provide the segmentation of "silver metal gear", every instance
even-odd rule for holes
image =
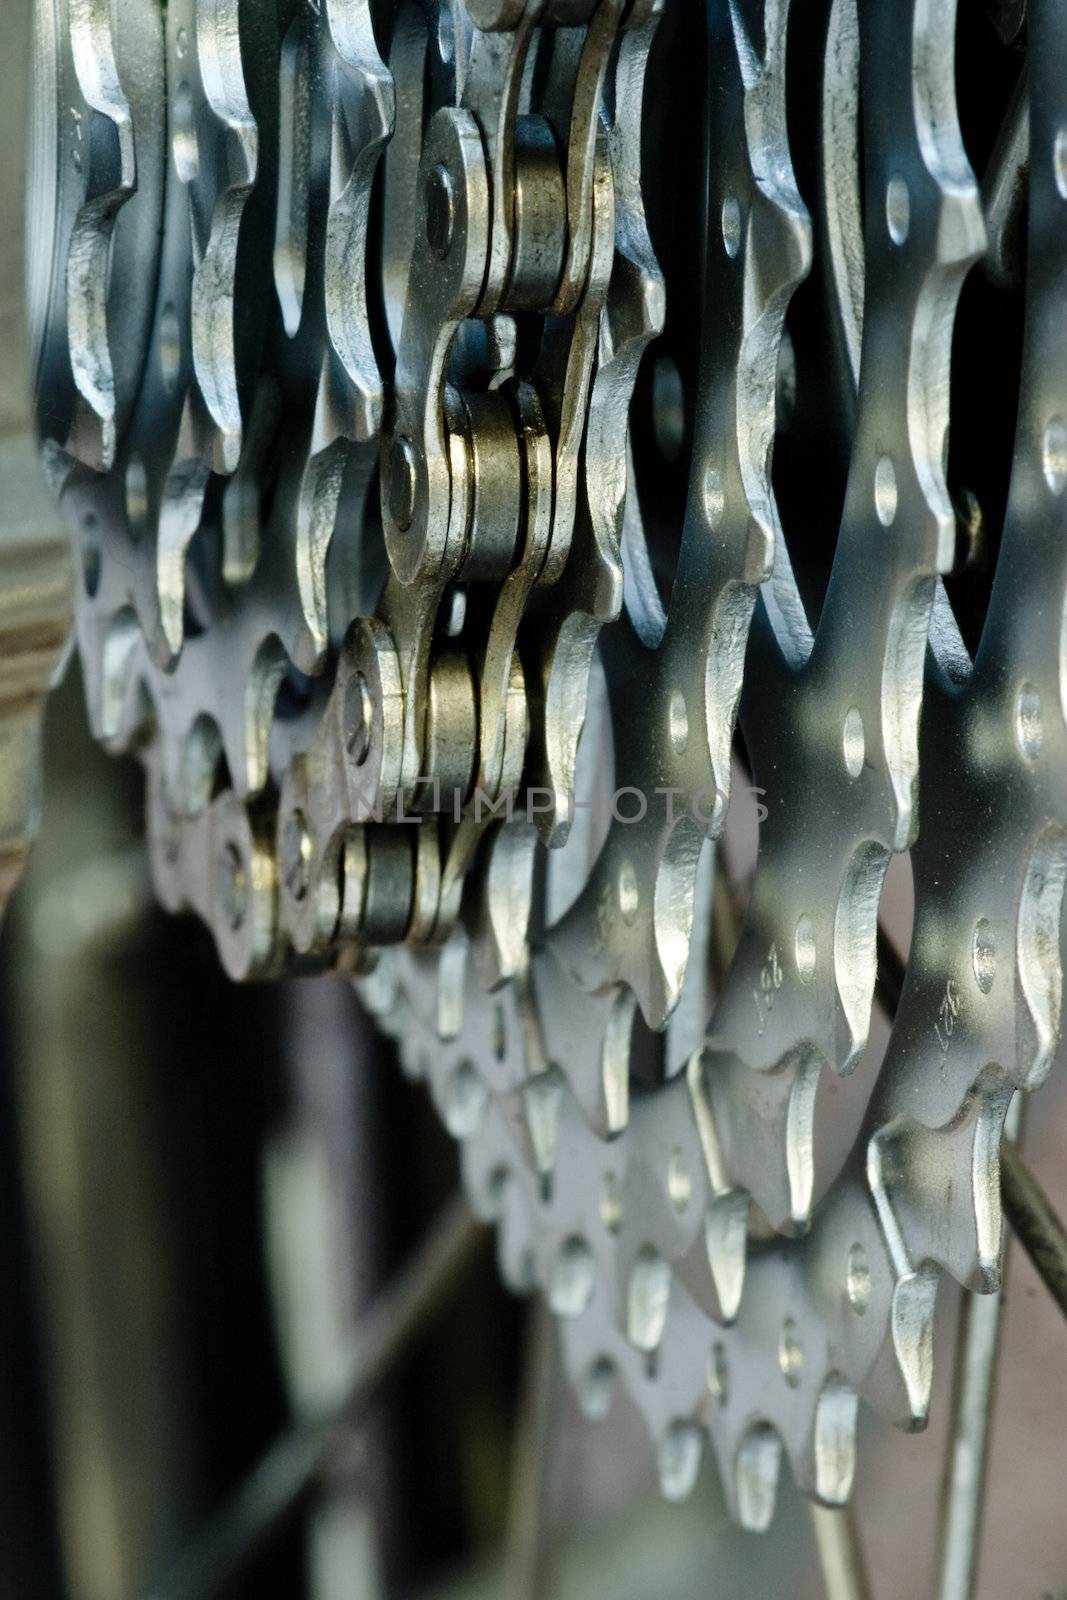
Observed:
[[[430,5],[174,0],[127,41],[97,8],[41,11],[40,160],[62,175],[38,238],[53,271],[38,299],[38,417],[82,566],[77,622],[94,728],[112,748],[137,747],[148,771],[150,848],[159,897],[201,913],[234,977],[328,968],[348,973],[457,1138],[474,1204],[497,1219],[504,1277],[544,1292],[561,1319],[567,1364],[591,1416],[622,1381],[655,1441],[665,1493],[685,1494],[709,1439],[734,1513],[749,1528],[768,1524],[783,1449],[804,1489],[833,1505],[850,1493],[859,1396],[909,1428],[928,1413],[934,1296],[942,1270],[978,1291],[997,1286],[1001,1246],[997,1150],[1010,1095],[1040,1081],[1060,1039],[1059,917],[1067,871],[1060,515],[1067,475],[1058,210],[1067,194],[1067,115],[1058,108],[1067,34],[1050,0],[1027,7],[1030,143],[1025,356],[1012,489],[988,612],[973,665],[949,599],[960,528],[947,481],[953,332],[960,287],[987,247],[982,202],[956,113],[956,7],[833,0],[819,11],[812,84],[794,87],[797,11],[784,0],[708,0],[701,110],[670,132],[679,156],[706,141],[703,262],[664,265],[651,215],[649,109],[665,87],[656,43],[686,8],[638,0],[470,0]],[[790,316],[823,290],[850,454],[839,529],[781,514],[775,462],[794,397]],[[758,864],[736,954],[709,985],[708,945],[739,705],[741,736],[764,807]],[[848,1079],[869,1039],[880,889],[890,854],[911,848],[918,905],[907,979],[878,1080]],[[690,419],[675,429],[641,386],[656,335],[693,367],[692,380],[654,368]],[[668,515],[641,474],[646,409],[684,493]],[[92,112],[89,148],[64,120],[69,79]],[[122,287],[159,232],[163,247],[128,305]],[[817,158],[797,144],[797,98],[806,95]],[[79,29],[95,26],[92,73]]]
[[[141,378],[152,315],[163,183],[165,94],[161,10],[152,0],[119,7],[108,0],[73,6],[66,0],[37,0],[34,12],[33,118],[27,216],[27,304],[39,430],[92,469],[110,469]]]
[[[870,64],[866,242],[831,240],[839,262],[859,261],[867,282],[864,309],[844,268],[837,287],[856,372],[864,328],[871,422],[864,424],[863,380],[844,523],[816,639],[833,639],[819,673],[775,515],[779,568],[762,593],[742,714],[768,810],[747,927],[700,1049],[666,1061],[680,1076],[630,1102],[633,983],[618,987],[628,905],[647,957],[632,964],[646,987],[656,970],[656,921],[637,912],[655,898],[632,865],[648,824],[614,821],[580,898],[505,989],[486,996],[476,973],[521,846],[505,846],[498,884],[489,865],[479,943],[460,941],[431,971],[423,958],[398,957],[362,987],[383,1023],[397,1033],[409,1072],[427,1077],[449,1128],[463,1139],[467,1184],[500,1228],[503,1273],[515,1286],[541,1286],[562,1318],[567,1365],[591,1416],[604,1410],[619,1380],[650,1425],[666,1494],[688,1492],[710,1436],[733,1512],[749,1528],[769,1523],[783,1448],[801,1487],[830,1505],[846,1500],[853,1480],[858,1395],[904,1427],[922,1426],[929,1407],[934,1302],[940,1269],[978,1291],[997,1288],[1002,1254],[997,1149],[1011,1091],[1040,1082],[1059,1039],[1060,825],[1040,804],[1002,916],[985,916],[989,859],[1001,859],[1020,804],[989,759],[990,724],[966,703],[974,681],[938,572],[955,561],[956,519],[944,480],[948,349],[958,287],[985,244],[977,193],[951,111],[953,16],[863,14],[859,36],[842,6],[830,18],[840,120],[844,53]],[[814,1111],[819,1069],[849,1070],[865,1044],[874,982],[875,913],[887,855],[913,839],[923,656],[928,630],[941,668],[929,667],[921,785],[938,813],[914,853],[918,912],[908,981],[879,1080],[839,1172],[814,1172]],[[1016,763],[1031,783],[1053,682],[1039,683],[1030,630],[1025,668],[993,667]],[[975,851],[964,817],[942,803],[962,773],[957,717],[979,747],[967,768],[996,833]],[[1005,939],[1017,992],[972,1022],[969,1049],[956,1044],[968,991],[989,995]],[[1055,507],[1058,409],[1052,398],[1032,430],[1047,503]],[[956,940],[945,940],[954,859],[974,901]],[[668,763],[644,753],[634,793],[661,786],[692,795]],[[999,582],[1020,635],[1037,602],[1007,567]],[[928,100],[887,79],[888,54],[942,87]],[[1061,610],[1056,582],[1041,604],[1053,632],[1042,659],[1056,678]],[[749,1194],[763,1223],[804,1238],[749,1237]],[[897,362],[901,422],[890,427],[885,378]],[[669,735],[683,728],[684,697],[659,718]],[[890,153],[879,147],[898,108],[904,118]],[[896,29],[912,51],[891,51],[879,31]],[[828,178],[841,184],[842,151],[828,151]],[[649,677],[630,668],[615,677],[620,690]],[[1031,344],[1055,370],[1045,330]],[[1039,571],[1032,534],[1020,570]],[[916,505],[902,511],[903,461]],[[985,628],[998,634],[996,589]],[[936,139],[920,119],[936,106]],[[871,532],[906,524],[899,540]],[[859,630],[856,606],[875,608]]]

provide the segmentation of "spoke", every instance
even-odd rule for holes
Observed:
[[[450,1203],[392,1285],[382,1294],[353,1338],[343,1399],[324,1416],[286,1431],[259,1461],[219,1516],[197,1537],[164,1580],[149,1591],[152,1600],[213,1600],[247,1565],[276,1530],[301,1508],[335,1451],[350,1444],[352,1425],[358,1422],[474,1256],[485,1230],[461,1198]]]
[[[852,1507],[826,1507],[811,1501],[811,1513],[827,1600],[870,1600],[871,1592]]]
[[[988,1463],[992,1412],[1004,1298],[1003,1284],[997,1293],[965,1296],[961,1306],[955,1373],[951,1435],[943,1498],[938,1600],[972,1600],[980,1551],[980,1532]],[[1002,1151],[1015,1148],[1009,1141],[1018,1137],[1022,1114],[1022,1096],[1017,1093],[1007,1114]]]
[[[557,1332],[552,1315],[542,1300],[531,1308],[527,1337],[528,1341],[523,1385],[513,1447],[512,1482],[504,1592],[507,1600],[546,1600],[551,1591],[551,1568],[548,1529],[548,1504],[555,1461],[554,1446],[559,1423],[561,1382]]]
[[[956,1385],[953,1409],[954,1423],[944,1495],[938,1600],[969,1600],[973,1593],[979,1550],[978,1534],[985,1484],[990,1413],[1001,1324],[1002,1296],[998,1294],[966,1296],[962,1303],[956,1363]]]
[[[1000,1147],[1001,1182],[1005,1212],[1015,1233],[1045,1285],[1063,1312],[1067,1317],[1067,1232],[1047,1197],[1015,1145],[1005,1138]]]
[[[1021,73],[982,182],[982,196],[988,243],[984,264],[987,274],[1002,288],[1018,288],[1022,278],[1025,255],[1025,208],[1029,155],[1029,101],[1026,69]]]

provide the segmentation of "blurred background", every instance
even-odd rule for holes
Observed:
[[[151,903],[142,840],[140,772],[97,751],[86,731],[76,664],[69,663],[47,716],[43,831],[0,941],[0,1596],[29,1600],[120,1600],[150,1593],[153,1583],[281,1430],[335,1392],[364,1313],[457,1186],[457,1159],[422,1090],[407,1084],[340,979],[236,989],[221,976],[208,936],[192,920],[167,920]],[[560,1377],[549,1319],[501,1290],[489,1239],[334,1463],[310,1510],[265,1546],[231,1595],[346,1600],[399,1596],[656,1600],[824,1595],[809,1510],[784,1479],[771,1533],[749,1536],[729,1526],[711,1467],[683,1507],[663,1504],[644,1432],[620,1395],[605,1422],[586,1424]],[[1067,1327],[1024,1257],[1012,1251],[979,1584],[981,1600],[1067,1597]],[[935,1412],[927,1435],[908,1438],[864,1418],[855,1509],[876,1597],[932,1593],[958,1296],[946,1285],[941,1296]],[[0,475],[0,515],[52,521],[28,437],[22,303],[22,220],[30,0],[4,0],[4,47],[0,60]],[[1056,1205],[1067,1214],[1067,1074],[1054,1072],[1028,1113],[1027,1156]],[[909,882],[905,868],[893,875],[891,915],[907,926]]]

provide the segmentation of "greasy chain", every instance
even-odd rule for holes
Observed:
[[[1013,101],[1028,230],[1009,247],[1001,191],[972,172],[956,108],[956,7],[927,0],[832,0],[811,9],[802,59],[788,0],[707,0],[702,91],[648,127],[680,57],[656,46],[687,12],[681,0],[168,0],[58,0],[39,27],[38,95],[52,95],[53,276],[36,309],[39,431],[79,562],[77,629],[93,731],[146,766],[150,855],[160,900],[201,914],[234,978],[346,971],[459,1140],[471,1198],[497,1221],[502,1271],[516,1287],[543,1289],[560,1318],[566,1362],[590,1415],[604,1414],[619,1381],[648,1423],[667,1494],[687,1493],[709,1440],[735,1514],[749,1528],[768,1524],[783,1449],[801,1486],[829,1504],[850,1494],[859,1395],[908,1428],[928,1415],[935,1294],[942,1270],[976,1291],[998,1287],[1002,1249],[997,1145],[1012,1092],[1041,1082],[1060,1042],[1060,911],[1067,868],[1067,248],[1067,20],[1053,0],[996,10],[1018,79]],[[953,608],[974,554],[949,476],[954,327],[966,279],[993,260],[1025,311],[1011,484],[979,638]],[[805,405],[800,328],[818,316],[847,444],[840,513],[826,524],[814,482],[799,525],[780,511],[774,454]],[[873,1088],[867,1062],[882,881],[892,854],[911,850],[917,911],[903,996]],[[675,527],[639,467],[642,380],[672,319],[687,414]],[[737,725],[760,806],[759,859],[731,960],[710,976]],[[700,243],[689,275],[658,259],[649,173],[698,150],[706,164],[679,237]],[[803,141],[790,73],[815,60]]]

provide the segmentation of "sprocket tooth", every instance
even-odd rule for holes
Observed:
[[[550,1068],[530,1078],[522,1095],[526,1123],[537,1171],[545,1178],[554,1171],[558,1158],[564,1084],[558,1069]]]
[[[935,1261],[964,1285],[982,1293],[1000,1287],[1002,1228],[998,1152],[1003,1125],[1012,1090],[1004,1085],[999,1069],[993,1069],[974,1086],[957,1118],[946,1127],[931,1129],[903,1117],[884,1127],[872,1137],[868,1155],[869,1178],[879,1214],[897,1259],[917,1265]],[[946,1227],[945,1218],[952,1218],[951,1230]]]
[[[702,1145],[684,1080],[665,1085],[654,1103],[639,1099],[633,1122],[619,1149],[626,1165],[620,1195],[622,1221],[618,1231],[617,1255],[624,1277],[630,1264],[650,1249],[674,1266],[674,1271],[697,1306],[716,1323],[728,1322],[736,1313],[744,1277],[748,1197],[736,1191],[717,1196],[710,1193]]]
[[[612,1006],[604,1036],[600,1066],[603,1123],[610,1134],[618,1134],[626,1128],[629,1119],[630,1042],[634,1020],[635,1002],[633,996],[619,991]]]
[[[724,1491],[728,1509],[734,1520],[747,1532],[765,1532],[772,1522],[776,1505],[782,1454],[782,1443],[779,1435],[769,1423],[761,1421],[752,1426],[738,1444],[730,1471],[724,1474]]]
[[[1031,849],[1026,865],[1017,923],[1018,989],[1023,1014],[1017,1025],[1017,1067],[1012,1077],[1018,1089],[1030,1091],[1041,1086],[1048,1074],[1062,1037],[1063,965],[1059,934],[1067,875],[1067,825],[1059,819],[1046,823]],[[981,949],[972,952],[972,962],[983,959]]]
[[[743,1287],[747,1252],[747,1232],[750,1208],[749,1195],[743,1190],[730,1187],[726,1174],[726,1164],[712,1105],[707,1091],[706,1058],[699,1050],[691,1056],[686,1071],[686,1085],[700,1146],[710,1196],[705,1216],[704,1241],[707,1264],[723,1319],[730,1322],[736,1316]]]
[[[928,1418],[932,1383],[932,1368],[937,1278],[928,1268],[901,1278],[894,1286],[891,1317],[892,1348],[902,1391],[895,1394],[891,1386],[879,1405],[880,1409],[900,1426],[912,1430],[924,1427]]]
[[[310,450],[298,497],[296,541],[297,579],[311,650],[304,668],[315,671],[328,642],[326,560],[338,519],[349,458],[354,450],[376,456],[384,406],[384,388],[373,346],[367,284],[372,271],[368,258],[368,224],[372,189],[379,160],[396,127],[396,96],[393,78],[378,52],[368,0],[330,0],[319,13],[312,33],[299,41],[315,59],[315,71],[332,85],[335,109],[328,128],[329,152],[323,155],[331,175],[324,244],[322,314],[327,351],[320,367]],[[303,289],[308,220],[306,210],[287,221],[281,217],[275,252],[275,278],[291,338],[310,311]],[[285,131],[293,146],[286,155],[293,172],[307,155],[301,140],[312,141],[311,125],[302,130],[296,117]],[[287,68],[298,79],[300,57]],[[299,100],[299,82],[294,80],[293,101]],[[289,40],[285,52],[293,54],[297,41]],[[364,263],[364,269],[353,274],[353,263]]]
[[[593,665],[602,620],[579,611],[571,613],[558,628],[541,662],[541,688],[544,710],[540,728],[535,731],[533,750],[539,789],[548,790],[552,807],[539,816],[538,825],[547,846],[559,849],[566,843],[574,817],[573,800],[578,744],[585,719],[590,673]],[[617,568],[613,590],[598,609],[607,619],[617,615],[622,603],[622,567]]]
[[[630,1031],[634,1010],[631,998],[609,989],[589,996],[571,982],[560,983],[562,969],[555,954],[548,953],[534,957],[533,984],[543,1031],[542,1045],[546,1060],[555,1064],[567,1080],[590,1125],[600,1135],[607,1138],[625,1129],[629,1116]],[[591,1014],[596,1016],[597,1059],[593,1073],[589,1072],[586,1028]],[[554,994],[554,1004],[547,1004],[548,994]]]
[[[333,50],[336,67],[337,105],[346,130],[349,170],[331,199],[326,229],[325,292],[326,322],[331,344],[353,388],[353,440],[364,443],[374,438],[382,422],[383,383],[372,344],[365,274],[352,275],[352,264],[366,261],[371,188],[379,157],[396,124],[396,98],[393,78],[377,50],[369,0],[325,0],[320,47]],[[341,159],[332,161],[334,172],[343,171]],[[341,131],[335,123],[331,136],[337,142]]]
[[[711,1201],[705,1211],[703,1228],[699,1229],[691,1244],[676,1260],[675,1272],[696,1304],[717,1323],[729,1323],[735,1318],[741,1300],[746,1260],[746,1225],[748,1210],[747,1196],[738,1194]]]
[[[486,1193],[479,1207],[480,1213],[495,1224],[497,1264],[503,1281],[514,1292],[527,1294],[537,1286],[534,1248],[529,1229],[530,1207],[528,1197],[523,1195],[521,1182],[511,1167],[498,1167],[489,1176]],[[477,1194],[478,1190],[472,1186],[471,1192]]]
[[[635,1253],[625,1276],[625,1326],[627,1338],[635,1348],[649,1355],[656,1351],[661,1341],[669,1312],[672,1276],[670,1266],[654,1246],[645,1243]]]
[[[565,1240],[556,1253],[549,1270],[546,1291],[549,1307],[561,1319],[578,1317],[586,1311],[593,1296],[596,1283],[596,1261],[592,1250],[586,1240],[579,1235],[572,1235]]]
[[[162,112],[163,54],[159,17],[150,5],[134,6],[119,32],[110,0],[73,4],[40,7],[35,15],[35,88],[45,103],[38,108],[34,131],[29,257],[34,274],[52,256],[52,282],[30,280],[29,293],[39,432],[95,471],[106,472],[113,466],[135,395],[151,319],[150,289],[158,250],[163,166]],[[59,125],[55,132],[45,122],[54,115]]]
[[[457,930],[442,948],[435,976],[432,1022],[439,1040],[450,1042],[459,1039],[463,1033],[465,1025],[469,1027],[474,1020],[467,1005],[467,982],[470,972],[470,953],[468,940],[462,930]],[[481,1052],[471,1052],[480,1060],[486,1059]]]
[[[833,915],[832,964],[836,1014],[835,1051],[831,1058],[834,1069],[843,1074],[852,1070],[868,1042],[871,1010],[877,974],[877,938],[878,906],[891,853],[876,842],[861,842],[849,861]]]
[[[687,1419],[679,1419],[670,1426],[660,1441],[657,1450],[657,1466],[661,1490],[664,1498],[671,1503],[679,1503],[687,1499],[695,1489],[705,1452],[707,1440],[705,1431],[699,1424]]]
[[[77,216],[71,233],[67,266],[67,311],[71,370],[79,397],[66,446],[76,457],[95,470],[106,471],[114,464],[118,444],[117,425],[118,400],[112,361],[107,299],[108,265],[115,217],[132,192],[132,178],[126,177],[100,198],[88,197]],[[93,109],[87,145],[93,152],[92,160],[112,176],[132,170],[133,162],[128,120],[115,124]]]
[[[190,344],[196,381],[213,428],[209,466],[225,475],[235,471],[240,457],[243,427],[236,342],[238,255],[246,207],[260,174],[260,135],[249,101],[241,45],[240,0],[196,0],[193,24],[196,77],[192,85],[197,153],[195,170],[187,169],[194,229],[201,227],[202,254],[194,267],[190,308]],[[215,148],[201,151],[199,144],[213,139]]]
[[[334,441],[313,449],[301,483],[296,516],[296,539],[295,558],[296,574],[309,648],[298,653],[304,668],[313,672],[321,661],[328,645],[328,622],[326,588],[326,564],[329,547],[336,526],[350,450],[345,442]],[[324,432],[317,409],[314,434],[320,437]]]
[[[173,464],[167,476],[160,510],[156,568],[159,615],[159,637],[150,635],[150,644],[163,662],[176,658],[181,651],[185,636],[186,562],[189,548],[201,524],[210,468],[192,451]]]
[[[814,1180],[813,1127],[815,1100],[821,1066],[817,1057],[800,1053],[800,1059],[786,1060],[776,1072],[757,1074],[734,1056],[719,1052],[713,1036],[704,1050],[703,1089],[719,1134],[722,1171],[750,1194],[778,1232],[802,1233],[810,1222]]]
[[[723,1321],[730,1322],[736,1317],[742,1298],[747,1251],[747,1229],[750,1205],[748,1196],[742,1192],[733,1192],[713,1199],[709,1204],[705,1220],[704,1243],[707,1260]]]
[[[849,1501],[855,1473],[858,1396],[856,1389],[838,1374],[830,1374],[819,1391],[810,1430],[802,1457],[792,1456],[794,1475],[799,1487],[826,1506],[842,1506]]]
[[[590,1362],[577,1388],[578,1402],[584,1419],[592,1424],[603,1421],[611,1414],[617,1391],[617,1371],[614,1363],[608,1355],[601,1355]]]
[[[488,859],[483,871],[484,894],[474,936],[474,950],[483,991],[497,991],[506,983],[518,995],[515,1029],[523,1038],[527,1054],[543,1055],[540,1034],[530,991],[528,940],[534,899],[535,835],[531,826],[521,818],[499,829],[487,847]],[[529,1034],[535,1029],[536,1037],[531,1041]]]

